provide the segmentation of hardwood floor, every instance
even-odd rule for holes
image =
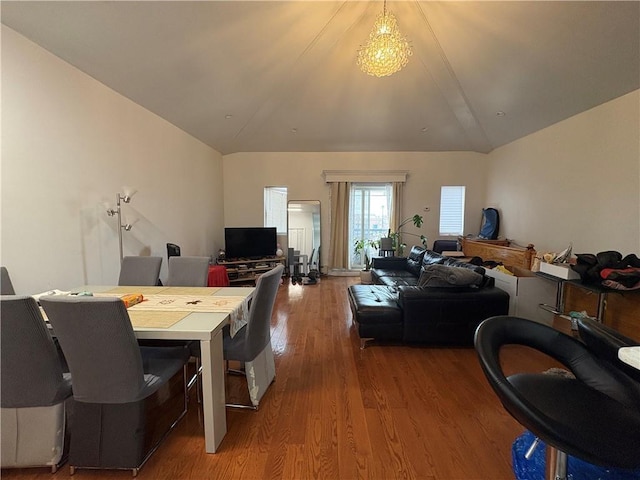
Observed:
[[[276,379],[262,400],[259,412],[227,410],[228,432],[217,454],[204,454],[203,429],[197,403],[192,399],[188,414],[154,454],[137,476],[141,479],[361,479],[514,479],[511,467],[511,444],[523,430],[504,410],[485,379],[472,348],[440,348],[393,345],[372,345],[360,351],[358,335],[353,328],[346,293],[347,286],[360,280],[352,277],[323,277],[319,284],[311,286],[284,285],[280,288],[272,322],[272,344],[276,357]],[[524,348],[514,347],[505,351],[505,361],[520,369],[526,363],[532,372],[553,366],[550,361]],[[61,479],[70,477],[66,464],[53,477],[47,468],[2,470],[2,479]],[[131,472],[78,470],[73,479],[130,478]],[[229,396],[240,401],[246,389],[242,378],[229,377],[228,383]]]

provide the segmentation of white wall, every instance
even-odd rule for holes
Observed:
[[[423,230],[430,242],[438,238],[439,194],[441,185],[467,185],[465,234],[479,231],[481,207],[493,205],[501,209],[501,234],[522,244],[533,243],[539,251],[559,251],[572,241],[576,252],[596,252],[608,249],[640,253],[640,93],[636,91],[505,146],[487,155],[467,152],[289,153],[240,153],[224,156],[25,39],[2,25],[2,127],[0,255],[2,264],[8,267],[18,293],[36,293],[52,288],[66,289],[83,284],[115,283],[119,269],[116,219],[107,217],[103,203],[114,204],[116,192],[126,185],[139,190],[131,204],[123,206],[126,216],[140,218],[131,232],[124,232],[125,254],[150,254],[166,257],[165,242],[178,243],[186,255],[211,255],[223,246],[223,226],[262,226],[264,186],[288,186],[289,200],[321,200],[323,266],[329,253],[329,188],[322,175],[323,170],[406,170],[410,172],[405,189],[405,216],[421,213],[426,218]],[[161,276],[166,277],[166,261]]]
[[[481,210],[484,206],[487,158],[481,154],[465,152],[416,153],[410,152],[347,153],[343,152],[321,153],[279,153],[239,153],[223,156],[224,176],[225,222],[227,226],[262,226],[264,213],[263,190],[265,186],[287,186],[289,200],[321,200],[322,265],[327,265],[330,221],[329,187],[322,174],[324,170],[398,170],[410,172],[405,187],[404,215],[408,217],[416,213],[424,215],[425,225],[415,232],[426,234],[430,245],[438,236],[440,189],[442,185],[467,185],[465,224],[465,232],[477,234],[480,226]],[[423,210],[426,205],[432,209],[428,213]],[[415,243],[421,242],[417,237]]]
[[[636,91],[544,129],[500,148],[490,154],[490,170],[487,187],[487,205],[495,204],[501,211],[501,234],[522,244],[533,243],[538,251],[560,252],[572,241],[575,253],[595,253],[606,250],[640,254],[640,91]]]
[[[17,293],[37,293],[51,288],[68,289],[84,284],[112,284],[118,280],[119,256],[116,219],[105,214],[104,201],[114,207],[116,194],[126,185],[138,190],[131,203],[122,207],[128,220],[139,218],[130,232],[123,232],[125,255],[151,254],[164,256],[162,278],[166,277],[166,242],[178,243],[186,255],[212,255],[223,243],[222,157],[219,153],[39,47],[7,27],[2,26],[1,262],[8,268]]]
[[[231,226],[261,225],[263,216],[262,188],[268,185],[288,186],[290,200],[321,199],[323,245],[327,245],[329,238],[329,189],[322,176],[322,170],[408,170],[410,174],[405,189],[405,216],[421,213],[425,218],[423,231],[431,242],[438,237],[439,193],[441,185],[467,185],[465,233],[478,234],[482,207],[495,206],[501,211],[500,236],[524,245],[533,243],[538,251],[561,251],[572,241],[575,253],[617,250],[623,254],[640,252],[640,91],[635,91],[502,147],[487,155],[465,152],[430,153],[395,152],[363,153],[240,153],[224,156],[225,222]],[[329,250],[323,247],[323,266]],[[431,206],[431,212],[425,214],[423,206]]]

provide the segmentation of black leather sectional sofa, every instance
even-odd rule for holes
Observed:
[[[475,331],[479,323],[490,316],[508,314],[509,294],[494,286],[492,277],[486,276],[484,268],[474,263],[462,262],[419,247],[413,247],[408,257],[382,257],[373,259],[372,278],[375,285],[354,285],[350,287],[348,294],[353,316],[361,341],[362,349],[368,339],[387,340],[408,343],[421,343],[437,345],[472,345]],[[433,270],[432,264],[457,269],[471,269],[481,280],[471,285],[419,286],[421,273],[425,270]],[[453,269],[451,273],[465,273]],[[441,272],[449,269],[436,267]]]
[[[418,286],[422,267],[432,265],[441,265],[453,267],[467,268],[479,274],[484,276],[485,270],[482,266],[482,259],[476,258],[469,261],[460,261],[423,248],[424,247],[414,246],[407,257],[382,257],[374,258],[372,264],[372,277],[374,284],[378,284],[398,287],[399,286]],[[492,281],[491,277],[487,277],[488,281]]]

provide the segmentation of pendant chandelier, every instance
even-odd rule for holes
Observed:
[[[411,47],[405,37],[399,31],[396,18],[392,13],[387,11],[385,0],[383,10],[377,17],[366,45],[361,47],[358,52],[357,63],[363,72],[373,76],[380,77],[392,75],[403,68],[412,54]]]

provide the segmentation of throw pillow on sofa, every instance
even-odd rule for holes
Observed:
[[[484,276],[467,268],[440,265],[436,264],[428,265],[422,267],[419,279],[418,285],[428,287],[465,287],[474,286],[478,287],[483,285],[484,281]]]

